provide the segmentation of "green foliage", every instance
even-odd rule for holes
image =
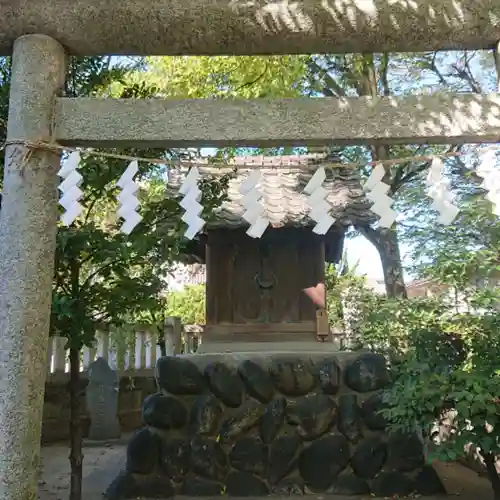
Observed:
[[[357,267],[349,268],[346,262],[338,266],[331,264],[326,266],[325,271],[325,283],[327,302],[327,309],[330,324],[344,329],[344,305],[347,303],[355,303],[356,307],[373,295],[373,291],[367,286],[366,277],[356,274]]]
[[[451,460],[466,456],[466,446],[472,444],[486,458],[500,454],[500,327],[500,316],[490,301],[481,301],[479,293],[475,298],[480,309],[479,313],[457,313],[454,304],[441,298],[432,298],[400,300],[374,296],[363,305],[363,320],[360,339],[362,344],[384,354],[390,362],[394,383],[384,394],[385,409],[381,412],[388,419],[390,431],[421,432],[428,442],[428,460]]]
[[[417,299],[389,298],[372,293],[364,296],[363,301],[360,305],[360,315],[362,319],[358,339],[359,346],[368,347],[377,352],[381,352],[393,361],[399,360],[408,352],[410,335],[413,330],[424,331],[434,326],[435,319],[440,317],[444,318],[448,310],[447,306],[438,300],[428,299]]]
[[[450,417],[449,411],[453,411],[452,430],[445,438],[434,444],[429,459],[452,460],[465,454],[465,446],[471,443],[486,453],[499,454],[500,418],[498,393],[500,389],[500,319],[498,314],[474,315],[451,315],[446,321],[436,315],[433,326],[427,325],[426,331],[411,328],[408,340],[408,350],[404,359],[395,369],[395,383],[384,396],[388,408],[384,412],[393,430],[402,429],[410,432],[420,428],[425,436],[430,437],[442,421]],[[445,334],[446,329],[454,329],[455,335]]]
[[[148,58],[148,72],[143,76],[150,82],[154,82],[160,90],[161,95],[171,98],[215,98],[228,97],[247,98],[296,97],[304,94],[307,83],[305,79],[307,56],[247,56],[243,57],[229,56],[197,56],[195,57],[154,57]]]
[[[201,325],[205,324],[205,293],[206,289],[205,285],[200,284],[198,285],[191,285],[184,287],[182,291],[169,292],[167,300],[167,307],[166,311],[167,316],[176,316],[181,318],[183,324],[188,325]]]

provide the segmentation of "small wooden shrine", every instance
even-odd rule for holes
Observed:
[[[261,238],[252,238],[246,234],[249,225],[242,217],[245,210],[241,203],[240,185],[248,172],[243,169],[237,172],[229,184],[228,199],[216,212],[216,217],[206,225],[200,239],[199,257],[206,263],[206,321],[205,336],[230,337],[240,334],[251,334],[256,339],[273,334],[304,334],[315,336],[317,327],[317,310],[324,306],[324,277],[325,263],[337,263],[341,260],[345,232],[349,226],[367,223],[372,219],[357,171],[351,168],[327,169],[327,178],[323,185],[329,192],[326,199],[331,206],[331,214],[336,222],[325,235],[317,235],[312,230],[316,223],[308,217],[309,207],[303,189],[315,171],[303,162],[321,165],[321,161],[307,156],[294,156],[280,159],[286,161],[287,167],[271,168],[276,158],[257,158],[265,166],[267,161],[271,167],[262,169],[259,186],[265,211],[270,224]],[[200,167],[201,175],[212,175],[218,170],[214,167]],[[238,157],[239,164],[255,161],[255,157]],[[313,302],[313,296],[321,298]]]

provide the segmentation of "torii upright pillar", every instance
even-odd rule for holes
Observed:
[[[57,174],[60,156],[54,152],[27,149],[23,141],[51,141],[54,101],[64,86],[65,70],[65,52],[61,45],[53,39],[44,35],[26,35],[14,42],[12,73],[2,205],[0,216],[0,500],[35,500],[36,492],[46,371],[48,338],[57,225]]]

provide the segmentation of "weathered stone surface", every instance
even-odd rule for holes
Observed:
[[[265,408],[261,423],[260,435],[264,443],[269,444],[275,439],[284,421],[286,413],[286,399],[282,397],[278,397],[268,404]]]
[[[437,473],[432,466],[426,465],[419,472],[415,478],[415,490],[417,494],[424,495],[434,495],[445,494],[445,489]]]
[[[236,438],[249,429],[259,424],[264,412],[264,406],[256,401],[247,401],[233,416],[225,420],[221,425],[220,436],[223,442],[228,442]]]
[[[140,498],[157,499],[161,499],[173,497],[175,493],[174,489],[168,477],[154,473],[156,474],[145,476],[136,476],[134,479],[136,486],[137,496],[132,498],[142,497]]]
[[[369,437],[360,442],[355,451],[351,459],[351,466],[356,475],[364,479],[372,479],[382,468],[386,460],[387,452],[386,446],[379,437]]]
[[[234,468],[243,471],[256,473],[261,475],[265,473],[267,466],[267,448],[260,439],[248,437],[237,440],[232,449],[229,456],[231,464]]]
[[[386,465],[386,469],[391,469],[395,471],[405,472],[409,472],[423,466],[425,461],[424,458],[422,444],[418,437],[415,433],[411,434],[405,434],[398,432],[390,435],[388,442],[388,460]]]
[[[160,465],[163,472],[165,474],[175,482],[179,483],[188,471],[190,466],[190,443],[184,439],[174,438],[169,438],[162,441],[161,448]]]
[[[344,436],[330,436],[313,442],[308,448],[303,451],[299,461],[299,469],[302,477],[306,485],[318,491],[326,491],[340,472],[346,468],[349,463],[350,457],[349,444],[347,440]]]
[[[379,394],[374,394],[364,401],[361,406],[361,413],[364,421],[367,427],[372,430],[384,430],[387,424],[386,419],[380,412],[385,406],[382,398],[382,394],[378,393]]]
[[[191,439],[191,467],[194,472],[200,476],[218,481],[222,481],[227,473],[227,460],[224,452],[220,444],[215,440],[202,436],[196,436]]]
[[[362,355],[354,361],[348,365],[345,371],[345,382],[348,387],[358,392],[368,392],[380,389],[386,386],[390,381],[385,358],[381,355],[373,353],[367,353]]]
[[[118,404],[119,382],[117,372],[112,369],[104,358],[99,357],[88,366],[88,384],[86,390],[86,401],[90,416],[90,427],[88,433],[89,439],[98,440],[117,439],[121,434],[120,424],[118,420]]]
[[[226,480],[226,491],[228,495],[237,497],[242,496],[263,496],[268,494],[269,492],[267,485],[259,478],[249,472],[237,471],[230,473]]]
[[[270,447],[269,455],[268,478],[271,484],[277,483],[296,467],[302,450],[302,443],[299,437],[295,435],[281,436],[275,440]]]
[[[190,421],[191,431],[196,434],[212,435],[217,428],[218,424],[223,412],[221,405],[217,398],[210,394],[205,394],[198,397],[191,408]]]
[[[307,440],[313,439],[320,436],[329,430],[336,422],[338,414],[338,409],[336,404],[329,396],[323,395],[312,395],[298,399],[293,405],[289,404],[287,408],[287,418],[290,424],[297,425],[297,431],[301,437]]]
[[[2,17],[0,28],[0,52],[2,56],[9,55],[14,41],[25,32],[48,33],[65,44],[69,53],[81,56],[92,56],[106,54],[129,55],[249,55],[399,52],[425,52],[439,50],[490,49],[498,41],[500,8],[494,0],[455,3],[450,0],[423,0],[416,4],[384,2],[369,4],[360,0],[339,0],[329,6],[328,13],[321,4],[300,2],[294,8],[294,24],[285,24],[283,20],[274,19],[268,10],[259,11],[254,4],[231,4],[216,2],[206,5],[191,1],[141,2],[126,0],[95,3],[89,0],[81,0],[75,9],[64,0],[53,0],[49,2],[23,3],[6,2],[2,7]],[[113,20],[112,28],[104,21]]]
[[[361,412],[358,403],[357,395],[353,394],[344,394],[338,399],[339,410],[338,429],[350,442],[357,442],[362,435],[360,422],[361,418]]]
[[[240,375],[245,384],[248,394],[263,403],[268,403],[272,399],[274,392],[274,385],[273,380],[268,370],[267,370],[255,362],[247,359],[246,361],[242,362],[238,369]]]
[[[335,359],[330,360],[325,360],[321,362],[317,365],[317,371],[320,384],[323,392],[327,394],[336,395],[342,383],[342,373],[340,368]]]
[[[189,360],[179,357],[166,356],[158,359],[156,366],[157,381],[161,389],[176,395],[198,394],[204,391],[206,386],[204,379],[202,375],[195,364]]]
[[[297,358],[282,358],[273,360],[271,370],[275,383],[279,391],[288,396],[301,396],[307,394],[315,388],[317,380],[313,363],[309,359]]]
[[[381,497],[389,497],[406,496],[410,494],[414,491],[414,483],[410,478],[399,472],[382,472],[371,482],[371,490],[374,495]]]
[[[286,496],[303,496],[305,488],[303,481],[299,478],[291,477],[290,478],[286,478],[280,481],[276,484],[272,486],[271,491],[272,495],[281,497]]]
[[[185,147],[202,144],[206,147],[257,145],[263,147],[316,144],[328,144],[332,142],[367,145],[384,136],[384,143],[393,144],[401,143],[426,144],[438,137],[441,142],[457,143],[472,142],[494,142],[500,133],[500,122],[486,118],[490,110],[500,111],[500,97],[496,94],[439,93],[434,95],[413,95],[382,97],[351,97],[346,100],[336,98],[256,99],[252,100],[240,99],[175,99],[143,99],[57,98],[55,105],[55,139],[68,145],[123,148],[134,147],[154,148]],[[477,109],[473,119],[461,120],[463,109]],[[432,109],[436,116],[446,115],[447,120],[428,120],[428,109]],[[414,123],[424,123],[426,127],[415,127]],[[370,127],[359,127],[364,123],[370,122]]]
[[[142,419],[144,424],[163,429],[178,429],[183,427],[187,422],[188,413],[184,405],[179,400],[174,397],[165,395],[161,393],[156,393],[145,398],[142,408]]]
[[[131,472],[125,471],[121,471],[115,479],[111,483],[108,487],[103,496],[106,500],[121,500],[135,497],[141,493],[137,491],[137,486],[133,476]]]
[[[209,363],[205,370],[205,375],[207,378],[209,386],[214,395],[218,397],[225,405],[233,408],[237,408],[242,404],[244,395],[244,385],[241,379],[236,372],[221,362]]]
[[[160,448],[160,442],[157,436],[153,435],[147,428],[143,428],[135,433],[128,444],[127,449],[127,463],[126,468],[128,472],[140,474],[151,474],[159,462]]]
[[[217,496],[222,495],[224,489],[222,484],[193,474],[188,474],[185,478],[180,493],[186,496]]]
[[[0,386],[0,484],[1,496],[5,498],[36,498],[38,471],[36,464],[40,453],[40,436],[47,365],[46,358],[50,320],[58,212],[57,203],[57,172],[60,167],[60,152],[51,152],[25,148],[23,141],[54,141],[54,100],[64,86],[66,70],[65,48],[53,38],[39,34],[23,35],[37,32],[26,30],[19,34],[14,44],[11,71],[7,139],[16,142],[5,148],[5,165],[2,188],[3,202],[0,219],[0,332],[1,337]],[[2,20],[9,3],[0,7]],[[16,5],[13,10],[18,18],[21,5]],[[9,55],[12,49],[13,40],[9,45]]]
[[[364,480],[360,478],[349,472],[343,472],[336,478],[334,482],[328,490],[328,493],[339,495],[365,495],[369,493],[370,489],[368,483]]]

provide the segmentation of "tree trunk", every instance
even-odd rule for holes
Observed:
[[[379,253],[383,271],[387,297],[395,297],[408,298],[404,282],[403,269],[399,247],[398,237],[395,223],[391,229],[381,228],[359,228],[364,235],[376,248]],[[391,94],[387,79],[388,55],[384,56],[383,63],[378,74],[373,55],[364,55],[362,67],[358,82],[358,93],[362,96],[370,96],[374,98],[379,95],[379,78],[382,85],[383,95],[387,96]],[[372,161],[389,159],[390,149],[388,145],[371,145]],[[392,186],[392,177],[388,168],[382,181]],[[391,196],[395,193],[391,189],[387,195]]]
[[[368,226],[356,227],[376,248],[379,253],[382,265],[387,296],[390,297],[396,297],[407,298],[406,288],[404,282],[403,270],[397,233],[395,227],[388,229],[382,228],[374,229]]]
[[[490,453],[482,453],[484,461],[486,466],[488,477],[491,483],[494,494],[495,500],[500,500],[500,478],[497,472],[496,467],[496,458],[494,454]]]
[[[70,456],[69,458],[71,467],[70,486],[70,500],[82,500],[82,483],[83,461],[82,445],[83,435],[81,421],[80,394],[81,389],[80,378],[80,351],[71,347],[69,356],[70,360]]]

